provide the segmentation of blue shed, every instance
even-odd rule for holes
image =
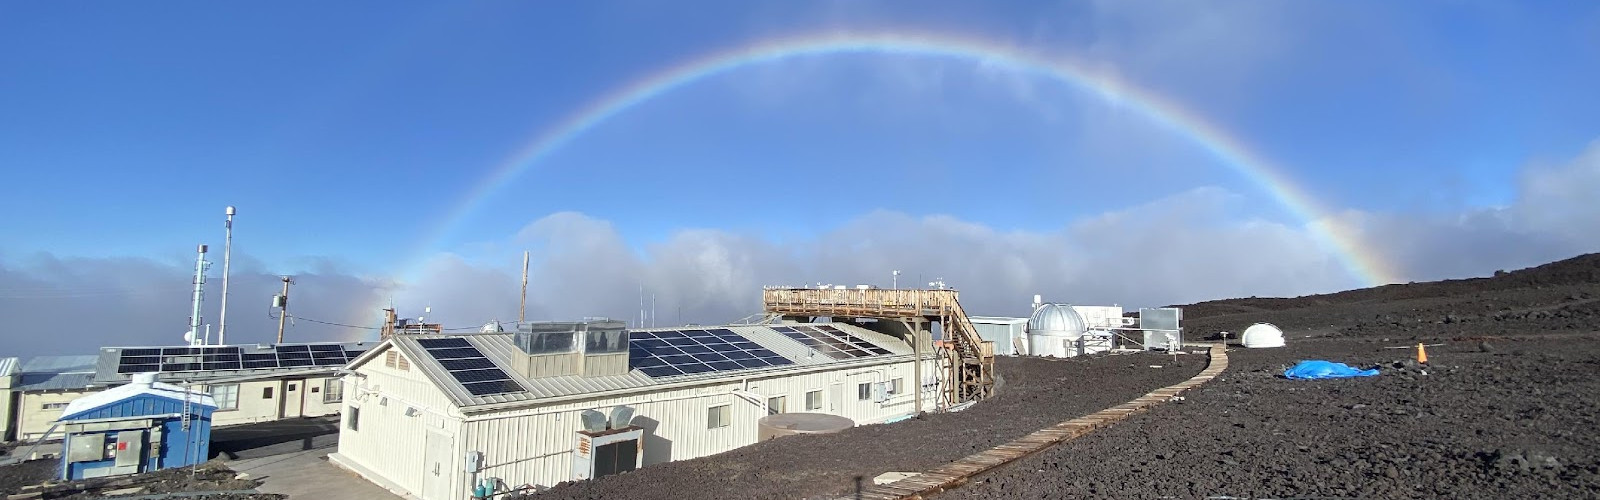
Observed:
[[[82,397],[69,403],[59,421],[64,433],[61,477],[67,480],[140,473],[201,463],[208,457],[212,414],[217,406],[209,394],[155,381],[155,373],[134,374],[132,383]]]

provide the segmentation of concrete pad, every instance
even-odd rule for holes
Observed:
[[[354,474],[328,462],[327,457],[337,447],[324,447],[316,449],[305,450],[279,455],[230,461],[228,465],[234,471],[247,474],[264,481],[256,490],[266,493],[282,494],[294,499],[359,500],[414,500],[413,497],[397,495]]]

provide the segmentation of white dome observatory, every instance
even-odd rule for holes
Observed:
[[[1064,304],[1043,304],[1035,309],[1027,324],[1027,333],[1029,354],[1040,356],[1067,357],[1077,355],[1077,342],[1088,330],[1087,322],[1072,306]]]
[[[1240,338],[1244,347],[1251,348],[1264,348],[1283,347],[1285,343],[1283,332],[1277,327],[1269,323],[1256,323],[1243,331]]]

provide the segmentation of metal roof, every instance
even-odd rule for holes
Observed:
[[[75,373],[22,373],[18,382],[11,390],[17,391],[81,390],[93,388],[95,375],[93,372],[77,372]]]
[[[804,371],[830,365],[852,366],[897,361],[914,354],[912,348],[898,338],[844,323],[826,323],[891,352],[891,354],[838,360],[817,353],[807,346],[771,329],[784,324],[642,329],[637,331],[657,331],[716,328],[728,329],[792,361],[791,365],[651,378],[635,368],[623,375],[586,377],[575,375],[529,378],[514,369],[515,361],[527,355],[515,343],[513,333],[484,333],[453,335],[398,335],[390,339],[391,346],[399,350],[458,406],[464,409],[481,406],[523,402],[533,403],[540,399],[689,382],[740,378],[792,371]],[[464,338],[524,389],[524,391],[474,397],[416,341],[430,338]],[[376,358],[370,353],[352,364],[353,366]]]
[[[19,372],[24,374],[35,373],[60,373],[83,372],[93,372],[98,359],[96,355],[75,355],[71,356],[40,356],[32,358],[24,362]]]
[[[16,373],[20,365],[20,360],[15,357],[8,357],[4,358],[0,358],[0,377],[5,377]]]

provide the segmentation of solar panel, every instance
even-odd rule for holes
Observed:
[[[525,390],[470,343],[463,338],[448,338],[417,339],[418,344],[432,357],[473,396],[482,396],[518,392]]]
[[[691,329],[647,332],[630,332],[629,366],[651,377],[666,377],[689,374],[731,371],[792,364],[793,362],[728,329]]]
[[[264,352],[245,352],[244,348],[236,346],[217,346],[142,348],[123,349],[120,353],[117,373],[166,372],[194,372],[278,368],[308,366],[340,366],[346,364],[364,350],[351,351],[338,344],[295,344],[274,346]]]
[[[773,327],[775,331],[833,359],[839,360],[876,355],[886,355],[892,352],[830,325],[790,327]]]

